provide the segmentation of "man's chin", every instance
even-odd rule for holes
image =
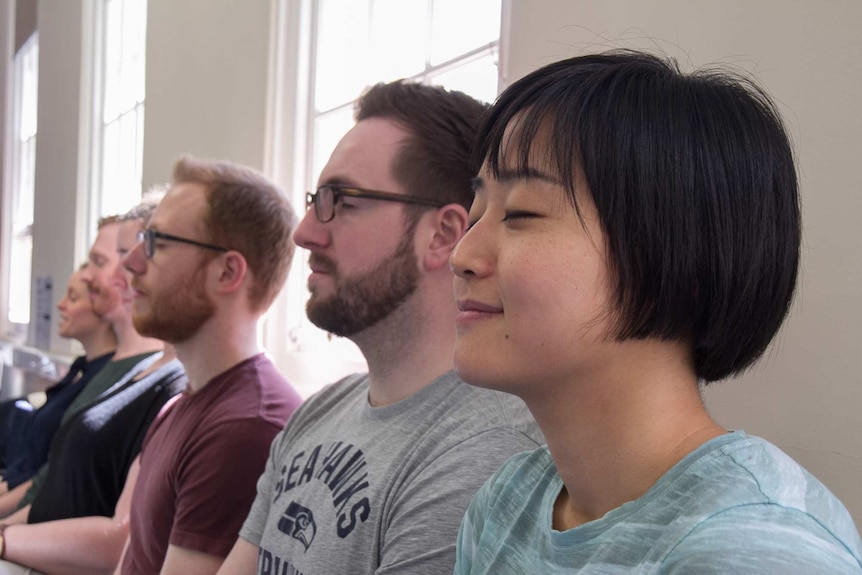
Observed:
[[[104,319],[108,320],[127,314],[121,302],[113,302],[113,306],[111,303],[104,300],[98,300],[93,303],[93,310],[94,314]]]

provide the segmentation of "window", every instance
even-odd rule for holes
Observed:
[[[34,183],[37,125],[38,85],[38,36],[34,33],[19,50],[14,59],[12,109],[12,126],[13,134],[10,157],[11,176],[6,205],[10,208],[4,228],[10,232],[6,243],[8,251],[4,260],[7,265],[8,290],[6,303],[6,321],[16,335],[24,335],[30,320],[30,303],[32,248],[32,229],[34,213]]]
[[[313,54],[311,160],[310,184],[314,182],[337,142],[352,125],[353,102],[362,90],[371,84],[405,78],[460,90],[486,102],[496,98],[498,76],[497,65],[502,0],[318,0],[313,18],[316,22]]]
[[[100,41],[96,52],[99,63],[96,68],[96,81],[102,85],[96,89],[96,135],[94,139],[94,191],[91,200],[91,216],[94,221],[102,216],[123,213],[139,202],[141,198],[145,85],[145,53],[147,0],[102,0],[97,15],[97,30],[101,30]]]
[[[404,78],[463,91],[481,100],[491,101],[497,96],[499,43],[502,11],[501,0],[309,0],[302,5],[308,10],[295,18],[306,23],[302,31],[310,30],[307,40],[309,57],[307,80],[298,72],[300,86],[306,80],[307,94],[301,87],[298,101],[307,105],[297,113],[306,122],[301,134],[293,180],[294,206],[300,214],[304,213],[304,192],[313,188],[324,165],[338,141],[351,126],[354,101],[364,88],[375,83]],[[288,332],[292,348],[286,356],[276,353],[281,368],[305,396],[345,374],[366,369],[362,355],[349,341],[330,337],[310,324],[301,309],[306,300],[307,254],[299,251],[286,291]],[[269,347],[284,346],[283,340]]]

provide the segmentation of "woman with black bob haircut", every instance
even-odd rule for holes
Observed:
[[[713,69],[683,75],[673,61],[638,52],[617,51],[556,62],[521,78],[500,96],[480,131],[471,226],[451,257],[458,306],[455,366],[462,378],[471,384],[514,393],[526,402],[546,437],[547,447],[515,456],[478,492],[464,519],[458,543],[456,574],[592,573],[862,573],[862,542],[847,510],[820,482],[772,444],[739,431],[726,431],[708,415],[699,386],[742,373],[762,355],[787,315],[797,282],[801,229],[797,181],[790,141],[770,97],[747,77]]]

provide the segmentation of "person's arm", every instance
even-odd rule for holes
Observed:
[[[222,557],[172,545],[169,545],[160,575],[212,575],[216,573],[224,560]]]
[[[259,420],[244,420],[219,426],[202,444],[202,450],[184,464],[184,475],[181,479],[169,548],[160,573],[164,575],[209,574],[216,573],[233,548],[224,544],[225,539],[232,541],[240,529],[255,498],[257,480],[264,469],[273,437],[277,431],[272,424]],[[219,482],[211,481],[214,462],[224,462],[219,468]],[[200,563],[192,569],[189,565],[195,562]]]
[[[259,549],[258,547],[240,537],[219,570],[217,575],[245,575],[254,572],[256,567]]]
[[[113,518],[95,516],[61,520],[27,525],[12,525],[6,529],[6,549],[4,559],[53,575],[73,575],[91,573],[111,573],[118,563],[128,532],[130,505],[140,466],[139,458],[135,459],[130,469]]]
[[[32,484],[32,480],[28,480],[13,489],[0,497],[0,517],[6,517],[11,514],[17,509],[18,505]]]
[[[3,520],[7,525],[20,524],[24,524],[28,523],[29,513],[31,506],[29,505],[20,509]]]
[[[128,549],[131,537],[127,536],[124,543],[123,547],[122,552],[116,566],[115,570],[113,571],[113,575],[122,575],[122,569],[123,561]]]
[[[280,451],[289,440],[290,423],[287,428],[279,433],[270,446],[270,453],[264,470],[257,483],[257,495],[248,516],[245,521],[238,538],[230,553],[219,570],[217,575],[244,575],[255,572],[260,548],[257,543],[261,540],[269,511],[273,478],[277,476],[277,463]]]

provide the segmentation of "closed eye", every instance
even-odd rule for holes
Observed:
[[[509,211],[505,212],[502,222],[510,222],[516,220],[528,219],[532,218],[536,218],[541,217],[537,214],[532,212],[524,211]]]

